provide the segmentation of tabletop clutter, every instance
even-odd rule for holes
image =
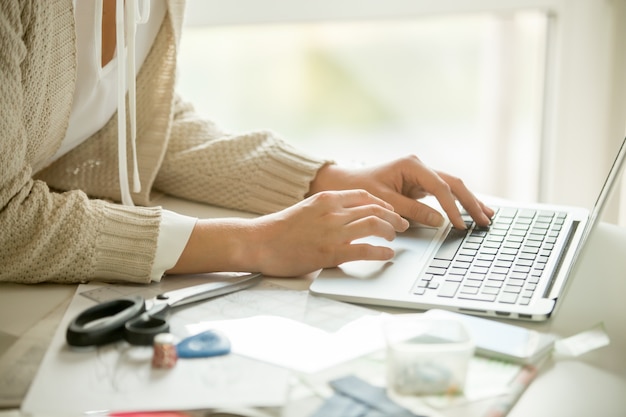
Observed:
[[[350,375],[328,381],[334,392],[310,417],[325,417],[340,416],[344,417],[375,416],[378,412],[382,416],[409,417],[417,415],[394,402],[387,394],[387,389],[393,390],[396,395],[456,395],[463,391],[470,359],[474,354],[474,343],[470,334],[461,321],[447,318],[430,318],[411,315],[395,317],[391,316],[383,322],[383,331],[386,342],[386,370],[387,388],[375,386],[354,375]],[[206,357],[226,354],[230,353],[230,344],[226,336],[218,332],[209,330],[187,338],[177,343],[175,336],[169,333],[159,333],[154,338],[152,366],[156,368],[173,368],[178,358]]]
[[[317,397],[304,414],[300,409],[292,415],[318,417],[399,416],[443,416],[448,407],[497,398],[506,400],[502,408],[507,411],[532,378],[519,385],[517,381],[552,351],[556,338],[511,324],[440,310],[432,310],[422,313],[390,314],[281,287],[253,277],[236,277],[237,286],[226,287],[213,283],[212,288],[202,287],[199,301],[165,315],[150,317],[159,298],[172,308],[177,290],[161,292],[168,282],[161,283],[156,297],[150,298],[151,293],[125,294],[134,288],[86,284],[79,287],[51,344],[22,407],[23,411],[35,414],[40,410],[87,412],[106,409],[108,414],[131,411],[183,410],[213,409],[225,401],[249,407],[285,409],[311,395]],[[90,387],[87,395],[65,401],[77,380]],[[49,382],[61,372],[67,382],[64,389]],[[293,380],[307,388],[293,396]],[[187,285],[182,299],[197,291],[193,285]],[[128,311],[138,304],[142,307],[128,315]],[[520,352],[511,351],[511,346],[521,348]],[[292,417],[279,411],[281,417]]]

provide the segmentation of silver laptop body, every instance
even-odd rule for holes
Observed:
[[[363,239],[379,245],[387,245],[395,250],[395,258],[389,261],[358,261],[345,263],[336,268],[324,269],[309,287],[313,294],[355,303],[426,310],[436,308],[478,315],[536,321],[547,320],[554,311],[583,247],[595,225],[622,170],[626,153],[625,138],[592,211],[582,208],[541,204],[499,205],[489,228],[478,228],[467,216],[468,232],[458,231],[448,224],[438,228],[416,226],[401,234],[392,243],[378,238]]]

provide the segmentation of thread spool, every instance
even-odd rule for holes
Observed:
[[[169,333],[161,333],[154,336],[152,366],[154,368],[161,368],[168,369],[173,368],[176,364],[178,357],[176,349],[175,339],[173,335]]]

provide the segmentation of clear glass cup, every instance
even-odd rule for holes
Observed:
[[[416,395],[455,394],[463,391],[469,362],[473,355],[475,347],[471,337],[462,322],[450,319],[428,318],[421,315],[390,316],[383,324],[383,329],[387,348],[386,352],[387,386],[392,393],[403,396]]]

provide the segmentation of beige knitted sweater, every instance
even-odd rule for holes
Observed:
[[[301,154],[267,131],[236,135],[226,133],[210,122],[200,118],[175,95],[176,52],[182,24],[184,4],[180,1],[168,0],[168,14],[137,79],[137,140],[140,176],[144,192],[133,195],[134,202],[146,207],[127,207],[111,202],[120,200],[117,160],[117,115],[90,139],[50,166],[42,166],[58,149],[67,130],[75,79],[75,36],[72,0],[0,0],[0,280],[32,283],[45,281],[72,282],[95,280],[149,282],[161,217],[160,207],[150,207],[150,192],[158,191],[189,199],[263,214],[286,207],[302,199],[318,169],[325,161]]]

